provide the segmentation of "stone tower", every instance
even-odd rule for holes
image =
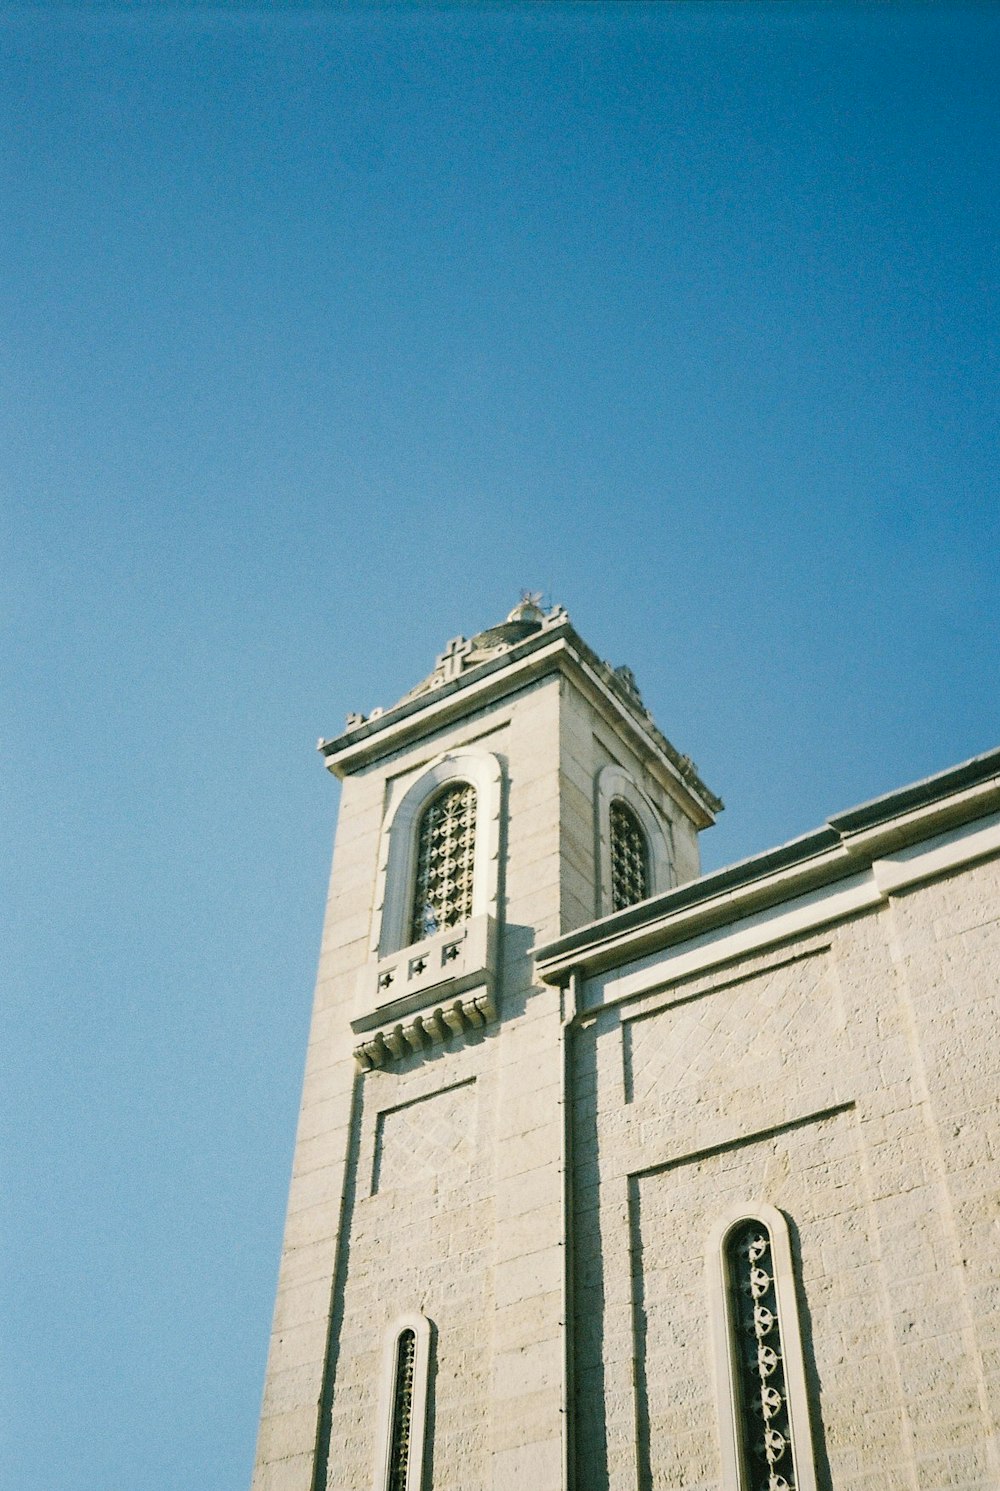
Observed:
[[[628,669],[608,667],[582,642],[559,607],[546,613],[532,597],[487,632],[449,642],[428,679],[389,710],[349,717],[345,733],[320,745],[343,790],[316,991],[253,1491],[487,1491],[553,1491],[569,1483],[571,1366],[565,1326],[572,1249],[564,1031],[574,991],[538,982],[532,949],[699,875],[697,835],[722,805],[652,723]]]

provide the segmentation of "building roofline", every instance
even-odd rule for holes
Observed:
[[[548,672],[562,671],[620,722],[625,723],[665,786],[682,801],[700,827],[709,826],[724,804],[703,782],[689,757],[682,755],[660,731],[648,711],[632,695],[613,670],[591,650],[567,620],[561,618],[547,624],[503,652],[414,697],[407,697],[389,709],[356,723],[336,738],[318,742],[327,768],[341,778],[452,723],[454,719],[516,691]]]
[[[926,805],[931,805],[966,788],[977,786],[1000,774],[1000,746],[916,782],[885,793],[829,818],[827,823],[843,835],[852,835],[887,823]]]
[[[574,970],[590,974],[620,964],[759,910],[858,873],[871,865],[875,857],[897,851],[1000,808],[1000,747],[831,817],[826,824],[798,838],[681,885],[662,894],[574,930],[533,950],[542,981],[563,984]]]

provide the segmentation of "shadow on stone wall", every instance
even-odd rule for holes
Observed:
[[[320,1407],[318,1437],[312,1491],[327,1491],[331,1444],[333,1393],[343,1318],[353,1219],[356,1199],[365,1086],[364,1082],[355,1077],[353,1086],[347,1164],[339,1231],[340,1243],[333,1286],[326,1358]]]
[[[596,1042],[593,1031],[577,1033],[573,1058],[573,1271],[570,1310],[574,1341],[573,1427],[575,1491],[606,1491],[608,1480],[608,1459],[604,1357],[605,1325],[605,1295],[598,1190],[596,1087]]]
[[[833,1491],[831,1471],[826,1449],[822,1409],[822,1386],[815,1358],[812,1323],[808,1299],[801,1283],[803,1278],[800,1235],[794,1219],[783,1211],[788,1226],[792,1255],[803,1359],[810,1410],[814,1463],[818,1491]]]
[[[434,1479],[434,1449],[436,1437],[436,1386],[438,1369],[437,1356],[437,1327],[431,1320],[430,1332],[426,1406],[426,1427],[423,1451],[423,1467],[424,1477],[423,1484],[427,1491],[433,1491]]]

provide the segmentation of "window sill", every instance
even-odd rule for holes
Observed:
[[[495,965],[496,936],[494,919],[483,914],[384,957],[362,969],[359,978],[355,1018],[351,1022],[351,1029],[357,1033],[371,1030],[477,986],[486,986],[487,999],[491,997]]]

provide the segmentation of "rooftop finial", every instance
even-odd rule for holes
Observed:
[[[537,622],[544,620],[544,613],[541,607],[542,593],[522,590],[520,600],[507,617],[508,622],[526,621]]]

